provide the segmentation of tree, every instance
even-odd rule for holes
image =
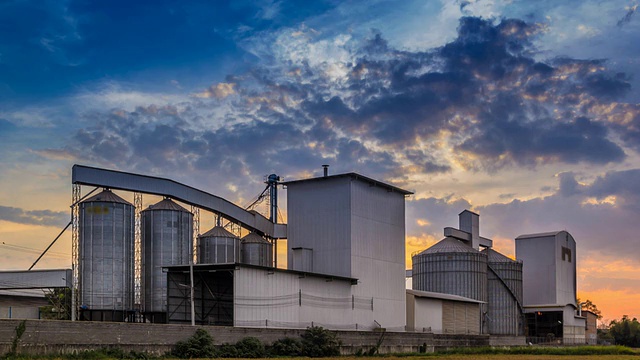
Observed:
[[[601,312],[597,307],[592,301],[588,299],[583,302],[578,298],[576,299],[577,305],[582,307],[580,309],[589,311],[596,315],[597,319],[601,320],[603,316]]]
[[[628,316],[624,315],[621,320],[612,320],[609,326],[609,333],[613,338],[616,344],[632,347],[640,347],[640,322],[635,318],[630,320]]]
[[[41,307],[40,308],[41,317],[45,319],[70,320],[71,318],[72,300],[71,289],[67,288],[55,288],[45,293],[45,297],[48,301],[49,305]]]

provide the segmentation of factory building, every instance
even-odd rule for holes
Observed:
[[[404,331],[406,319],[405,276],[405,198],[410,192],[355,173],[328,175],[327,171],[322,177],[280,183],[277,175],[270,175],[267,182],[272,206],[277,203],[277,185],[287,188],[288,224],[276,224],[273,206],[270,220],[255,211],[245,210],[214,196],[169,180],[92,168],[74,166],[74,183],[104,187],[104,191],[79,203],[79,272],[81,319],[109,321],[142,321],[132,317],[142,314],[142,320],[163,323],[187,323],[219,325],[302,328],[315,324],[335,329],[384,329]],[[162,195],[165,199],[140,212],[136,207],[109,190],[117,189]],[[194,240],[195,206],[214,212],[218,224]],[[288,269],[278,268],[273,260],[279,238],[287,238]],[[140,217],[141,229],[139,255],[134,251],[136,215]],[[135,304],[134,269],[140,268],[140,300]],[[193,205],[190,212],[174,200]]]
[[[434,331],[464,333],[482,333],[517,336],[524,334],[524,326],[522,316],[522,263],[510,259],[491,248],[493,241],[479,235],[479,215],[465,209],[459,216],[459,229],[448,227],[444,229],[445,238],[431,247],[412,256],[412,290],[407,290],[407,307],[413,310],[407,316],[407,325],[421,323],[423,327],[431,327]],[[445,295],[460,302],[456,306],[442,307],[441,313],[435,316],[430,308],[418,305],[425,302],[429,294],[440,296],[431,298],[431,303],[437,303]],[[450,319],[456,319],[462,313],[461,309],[465,300],[466,326],[451,327]],[[421,292],[421,297],[416,296],[415,291]],[[477,311],[474,316],[467,315],[473,311]],[[473,326],[469,326],[469,322],[474,322]]]
[[[262,195],[269,193],[270,218],[253,210],[240,208],[224,199],[168,179],[74,165],[73,171],[74,195],[73,230],[74,273],[66,276],[78,290],[76,302],[81,320],[174,323],[247,327],[302,328],[318,324],[328,329],[409,331],[451,334],[481,334],[562,338],[568,343],[585,343],[585,318],[576,312],[576,241],[565,231],[516,237],[516,261],[492,249],[493,241],[480,236],[480,215],[465,209],[459,216],[459,228],[444,227],[444,239],[412,256],[412,270],[405,271],[405,198],[413,193],[356,173],[329,175],[326,166],[324,176],[284,182],[275,174],[269,175]],[[287,189],[288,224],[277,223],[277,187]],[[276,266],[278,240],[287,238],[287,268]],[[213,214],[216,226],[200,234],[200,209]],[[163,196],[163,200],[142,209],[142,193]],[[111,190],[134,192],[134,201],[129,203]],[[81,197],[81,186],[96,186],[86,197]],[[404,289],[409,275],[413,289]]]
[[[516,258],[523,262],[523,306],[528,328],[528,336],[541,339],[554,338],[562,338],[565,343],[585,343],[586,319],[578,314],[576,300],[577,283],[576,278],[576,243],[573,237],[566,231],[551,232],[525,235],[521,235],[516,238]]]

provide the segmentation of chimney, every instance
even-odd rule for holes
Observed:
[[[328,169],[329,165],[325,165],[327,164],[323,165],[322,165],[324,172],[324,177],[327,177],[328,175]]]

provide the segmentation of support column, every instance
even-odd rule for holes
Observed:
[[[81,195],[81,185],[77,184],[72,184],[72,205],[71,209],[72,233],[72,287],[71,291],[72,299],[71,320],[76,322],[78,311],[80,284],[79,279],[79,265],[80,261],[79,256],[79,211]]]

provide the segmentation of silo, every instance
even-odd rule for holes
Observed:
[[[521,308],[523,292],[522,271],[522,262],[513,260],[494,250],[489,248],[482,251],[488,258],[488,269],[487,273],[488,281],[488,301],[486,323],[486,330],[489,334],[502,335],[513,335],[515,336],[524,334],[524,327]]]
[[[487,295],[487,256],[456,239],[451,237],[447,237],[431,247],[412,257],[413,289],[418,290],[457,295],[481,301],[486,301]]]
[[[272,244],[259,235],[253,232],[242,238],[241,248],[242,250],[242,263],[254,265],[273,267],[273,261]]]
[[[80,302],[82,313],[80,319],[106,321],[124,321],[134,308],[134,274],[135,268],[134,235],[134,223],[135,209],[133,205],[108,190],[104,191],[84,201],[79,204],[79,241],[78,245],[79,263],[79,286]]]
[[[216,226],[198,237],[198,253],[197,255],[199,264],[223,264],[240,262],[240,246],[241,242],[239,238],[227,230],[220,226]]]
[[[192,260],[193,214],[171,200],[167,198],[151,206],[142,212],[142,246],[141,250],[142,256],[142,297],[143,311],[148,319],[154,322],[166,322],[167,300],[167,277],[162,268],[164,266],[189,264]]]

